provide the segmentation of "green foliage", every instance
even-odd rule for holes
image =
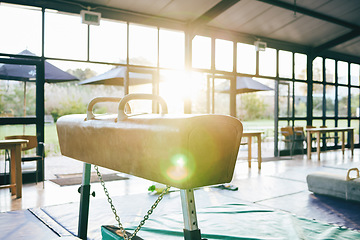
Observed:
[[[307,107],[305,102],[299,102],[295,107],[295,116],[306,116],[306,113]]]
[[[5,109],[5,104],[3,99],[3,95],[0,89],[0,115]]]
[[[75,98],[74,96],[73,98],[69,98],[64,101],[60,103],[60,107],[56,108],[54,108],[51,112],[52,117],[53,117],[55,122],[56,122],[58,118],[64,115],[72,114],[85,113],[86,111],[87,105],[82,102],[81,97]]]
[[[247,121],[249,120],[260,119],[264,118],[264,114],[267,107],[267,104],[265,104],[263,99],[261,99],[258,95],[254,94],[244,94],[241,98],[241,104],[240,109],[243,114],[241,114],[240,119]]]
[[[20,82],[13,84],[3,95],[0,91],[0,112],[10,111],[16,116],[23,116],[24,110],[24,88],[21,86],[25,83]],[[26,115],[35,115],[36,107],[35,88],[35,84],[31,83],[27,83],[26,90],[26,102],[25,106],[26,111]]]
[[[359,94],[355,94],[357,95],[351,95],[351,113],[352,117],[355,117],[356,115],[356,109],[359,108]]]

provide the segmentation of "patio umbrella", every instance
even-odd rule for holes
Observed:
[[[25,65],[7,64],[3,64],[0,68],[0,79],[21,81],[28,82],[35,82],[36,76],[36,67],[32,65]],[[54,83],[71,81],[75,81],[80,80],[72,75],[64,71],[45,61],[45,82],[50,83]],[[18,55],[25,55],[34,56],[36,55],[27,50],[22,51]]]
[[[113,85],[118,86],[124,86],[125,83],[124,83],[127,76],[126,71],[127,73],[127,67],[121,66],[110,70],[104,73],[90,78],[79,82],[80,85],[91,84]],[[153,71],[149,70],[140,70],[140,69],[136,71],[141,71],[139,72],[129,72],[129,77],[130,79],[129,84],[132,85],[138,85],[143,84],[152,83],[153,75],[152,77]]]
[[[249,77],[239,77],[239,75],[236,79],[236,94],[251,93],[251,92],[264,91],[273,90],[273,89]],[[223,88],[220,87],[221,90],[218,92],[225,93],[230,93],[230,90],[228,84]]]
[[[6,80],[23,81],[24,83],[24,117],[26,114],[26,82],[36,82],[36,67],[32,65],[5,64],[0,66],[0,79]],[[75,81],[80,80],[72,75],[64,71],[45,61],[44,67],[45,69],[45,75],[44,73],[45,82],[50,83],[55,83],[71,81]],[[19,55],[37,56],[28,50],[25,50],[19,53]],[[17,57],[18,59],[22,57]]]

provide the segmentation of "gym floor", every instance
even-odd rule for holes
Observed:
[[[306,155],[299,155],[288,157],[263,159],[262,169],[258,170],[257,162],[254,158],[250,170],[244,157],[240,157],[237,162],[233,179],[230,185],[239,189],[231,195],[238,199],[294,214],[298,216],[317,220],[321,222],[335,224],[360,231],[360,214],[354,208],[359,209],[360,203],[315,195],[307,190],[306,176],[310,173],[318,171],[324,171],[337,174],[346,174],[346,170],[353,167],[360,167],[360,149],[355,149],[353,158],[348,148],[343,156],[341,150],[322,152],[320,161],[318,161],[314,152],[311,160],[307,159]],[[6,212],[25,209],[51,206],[75,202],[79,202],[80,198],[78,191],[79,185],[61,187],[49,180],[55,178],[55,174],[63,173],[81,173],[83,166],[82,162],[65,157],[46,157],[46,182],[42,183],[23,184],[23,198],[17,199],[11,195],[8,189],[0,189],[0,212]],[[117,181],[107,182],[107,187],[112,196],[125,196],[148,192],[148,187],[154,183],[152,182],[125,174],[120,174],[130,179]],[[93,182],[91,190],[96,192],[96,198],[105,198],[101,185]],[[111,170],[101,169],[102,173],[111,173]],[[248,154],[241,150],[239,156]]]

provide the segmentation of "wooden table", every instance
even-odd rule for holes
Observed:
[[[258,168],[261,169],[262,158],[261,157],[261,134],[265,132],[263,131],[244,131],[242,136],[248,138],[247,145],[248,143],[248,164],[249,168],[251,168],[251,164],[252,146],[252,137],[257,137],[258,147]]]
[[[0,149],[9,149],[11,153],[10,166],[11,172],[10,179],[10,183],[11,184],[7,185],[0,186],[0,190],[2,188],[10,188],[11,190],[11,194],[14,195],[16,194],[17,199],[22,197],[22,180],[21,159],[21,144],[27,143],[28,141],[29,140],[17,139],[13,139],[11,140],[0,140]]]
[[[354,153],[354,128],[352,127],[333,127],[331,128],[307,128],[305,129],[307,133],[307,158],[311,160],[311,144],[312,134],[315,134],[316,139],[317,149],[318,160],[320,160],[320,144],[321,134],[323,134],[329,132],[341,132],[342,148],[342,152],[344,156],[345,144],[345,132],[349,132],[347,133],[350,134],[351,153],[353,157]]]

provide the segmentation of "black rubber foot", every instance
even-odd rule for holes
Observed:
[[[191,231],[186,229],[182,230],[184,231],[184,239],[187,240],[205,240],[207,239],[202,239],[201,236],[200,229],[195,230]]]

